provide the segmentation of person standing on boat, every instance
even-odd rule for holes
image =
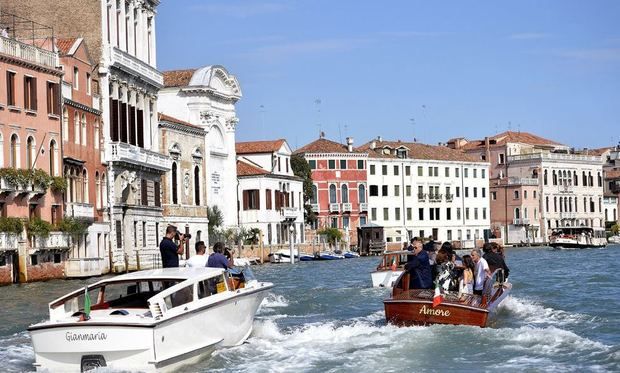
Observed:
[[[196,254],[186,261],[186,267],[205,267],[207,263],[208,258],[205,254],[206,252],[206,246],[204,241],[198,241],[195,245]]]
[[[462,277],[459,283],[459,294],[473,294],[474,276],[475,268],[475,264],[470,255],[464,255],[462,258],[463,268],[464,266]]]
[[[500,245],[494,242],[492,243],[485,243],[483,247],[484,252],[483,257],[487,262],[491,273],[500,268],[503,270],[504,277],[507,278],[509,275],[510,270],[506,264],[504,259],[499,253],[500,249]]]
[[[491,276],[488,263],[485,259],[481,257],[481,253],[479,249],[473,249],[471,252],[471,256],[473,260],[476,265],[474,275],[474,294],[478,295],[482,295],[485,280]]]
[[[408,260],[405,269],[410,273],[410,288],[415,289],[428,289],[432,288],[432,277],[428,254],[423,249],[422,241],[418,238],[414,238],[413,243],[413,255],[408,255]]]
[[[207,263],[207,267],[220,268],[226,269],[233,268],[231,261],[223,254],[224,248],[224,244],[221,242],[216,242],[213,247],[213,252],[208,258]]]
[[[177,237],[179,237],[179,245],[175,244],[173,240],[177,234],[177,228],[173,225],[169,225],[166,229],[165,237],[162,240],[159,247],[162,261],[162,268],[168,268],[179,267],[179,255],[183,254],[184,250],[183,246],[185,243],[185,236],[181,234]]]

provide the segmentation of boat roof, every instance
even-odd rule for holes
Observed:
[[[383,254],[384,255],[404,254],[408,254],[409,255],[413,254],[413,252],[408,250],[400,250],[396,251],[384,251]]]
[[[564,230],[562,229],[571,230],[603,230],[605,229],[601,227],[597,227],[579,226],[566,226],[562,227],[557,227],[552,229],[555,230]]]
[[[102,280],[93,285],[96,285],[102,283],[115,282],[134,281],[160,279],[181,280],[188,280],[194,278],[208,277],[220,274],[224,272],[223,268],[201,267],[202,268],[180,267],[175,268],[163,268],[138,271],[112,277]]]

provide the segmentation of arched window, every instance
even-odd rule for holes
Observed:
[[[587,203],[587,199],[585,196],[583,200],[584,212],[587,212],[588,210]]]
[[[97,121],[95,121],[94,126],[94,139],[93,137],[94,147],[95,149],[99,149],[100,143],[99,136],[100,138],[99,127],[99,122]]]
[[[76,111],[74,114],[74,142],[75,144],[79,144],[80,126],[80,121],[78,112]]]
[[[575,212],[579,212],[578,207],[578,202],[577,197],[574,197],[574,200]]]
[[[557,209],[558,209],[557,204],[557,197],[554,197],[553,202],[554,200],[554,212],[558,212]]]
[[[329,197],[330,203],[337,203],[336,187],[335,184],[331,184],[329,188]]]
[[[194,183],[195,201],[195,205],[198,206],[200,205],[200,171],[198,166],[195,166],[194,171]]]
[[[549,198],[547,195],[546,200],[546,212],[549,212]]]
[[[108,207],[102,203],[105,201],[107,201],[108,196],[107,195],[107,184],[106,177],[105,173],[102,173],[101,176],[101,208],[105,208]]]
[[[573,184],[574,186],[578,186],[578,177],[576,171],[573,171]]]
[[[602,177],[600,171],[599,173],[598,171],[597,176],[598,187],[602,187]]]
[[[318,202],[318,190],[317,186],[313,184],[312,187],[312,196],[310,202],[310,203],[315,204],[319,203]]]
[[[547,185],[548,183],[548,170],[545,169],[544,172],[543,179],[544,185]]]
[[[557,185],[558,184],[557,175],[555,170],[553,170],[552,177],[553,181],[552,179],[553,185]]]
[[[342,184],[341,187],[341,202],[344,203],[348,203],[349,201],[348,191],[348,187],[346,184]]]
[[[18,134],[13,134],[10,139],[10,166],[13,168],[19,168],[19,139],[17,135]]]
[[[72,202],[71,195],[70,171],[68,167],[65,166],[63,174],[63,176],[67,184],[67,187],[65,191],[65,198],[68,203]]]
[[[81,123],[81,143],[83,146],[87,145],[87,128],[86,115],[84,114],[82,114]]]
[[[516,219],[520,219],[520,210],[519,208],[515,208],[514,213],[514,218]]]
[[[88,183],[89,182],[88,177],[87,170],[83,168],[82,175],[82,183],[83,187],[82,194],[82,199],[83,203],[89,203],[89,199],[88,190],[89,192]]]
[[[561,212],[559,213],[564,212],[564,205],[563,200],[564,200],[561,196],[559,202],[560,211]]]
[[[583,186],[587,186],[588,184],[587,176],[586,175],[585,171],[582,171],[582,182]]]
[[[100,176],[98,171],[95,172],[96,193],[96,201],[95,201],[97,210],[98,209],[101,209],[101,183]]]
[[[177,170],[177,165],[173,161],[172,165],[171,176],[171,194],[172,204],[177,204],[178,202],[178,194],[177,187],[178,183]]]
[[[50,141],[49,150],[49,160],[50,164],[49,167],[50,175],[52,176],[56,176],[57,174],[57,147],[55,139]]]
[[[527,207],[524,207],[523,210],[523,217],[524,219],[528,219],[528,212]]]
[[[69,139],[69,117],[68,110],[65,106],[63,109],[63,113],[62,134],[62,140],[64,141],[68,141]]]
[[[34,138],[30,135],[27,140],[26,164],[27,169],[31,169],[34,167],[35,149]]]
[[[570,198],[568,200],[569,206],[567,207],[569,207],[568,211],[571,212],[573,211],[573,200],[574,199]]]
[[[601,212],[602,210],[602,198],[599,198],[598,203],[598,211]]]
[[[366,203],[366,195],[365,186],[364,184],[360,184],[358,187],[358,197],[359,203]]]
[[[588,186],[593,186],[593,177],[591,173],[592,172],[588,172]]]

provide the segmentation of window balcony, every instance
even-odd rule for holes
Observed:
[[[452,194],[446,194],[446,201],[448,202],[452,202],[454,197],[454,195]]]
[[[418,201],[422,202],[425,201],[426,201],[427,195],[428,194],[422,193],[418,193]]]
[[[367,212],[368,210],[368,203],[360,203],[359,206],[359,211],[362,212]]]
[[[537,178],[525,178],[513,177],[509,177],[507,181],[507,185],[523,185],[536,186],[540,183],[539,182]]]
[[[442,194],[432,194],[428,196],[430,197],[429,198],[430,202],[441,202],[442,198]]]
[[[32,45],[23,43],[14,39],[2,36],[0,36],[0,53],[9,55],[29,62],[55,69],[59,64],[58,54],[54,52],[36,47]]]
[[[0,251],[13,251],[18,249],[18,243],[19,235],[4,232],[0,232]]]
[[[350,203],[342,203],[342,211],[345,212],[351,212],[352,210],[352,204]]]
[[[110,65],[133,74],[138,75],[146,81],[159,88],[163,87],[163,74],[155,68],[135,57],[113,46],[109,46]]]
[[[168,156],[132,145],[126,143],[117,142],[108,144],[107,151],[108,160],[112,162],[124,162],[161,171],[169,171],[171,168],[171,161]]]
[[[310,203],[311,208],[313,212],[318,213],[320,212],[319,204],[317,203]]]
[[[296,208],[292,207],[286,207],[282,208],[281,213],[282,217],[288,220],[290,219],[295,220],[297,219],[299,212],[300,211]]]
[[[70,217],[81,219],[92,220],[94,219],[94,207],[92,204],[82,203],[67,203],[66,205],[65,216]]]
[[[560,212],[560,219],[573,219],[577,218],[577,213],[575,212]]]
[[[70,242],[69,235],[65,233],[61,232],[50,232],[49,237],[35,237],[32,241],[32,249],[70,249]]]
[[[75,277],[83,277],[98,276],[102,274],[105,268],[104,262],[104,258],[71,258],[66,261],[65,266],[65,273],[66,277],[70,278]]]
[[[329,212],[332,213],[339,213],[340,211],[340,205],[337,203],[330,203],[329,206]]]
[[[516,218],[514,219],[513,220],[513,225],[517,225],[520,226],[525,225],[529,225],[530,223],[529,218]]]

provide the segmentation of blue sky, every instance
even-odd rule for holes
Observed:
[[[532,132],[575,147],[598,147],[616,144],[620,138],[620,1],[455,1],[269,0],[164,0],[157,10],[158,63],[160,70],[182,69],[220,63],[239,79],[244,96],[237,104],[239,121],[237,139],[242,141],[285,137],[294,149],[314,140],[322,129],[330,139],[338,140],[353,135],[357,146],[377,136],[408,141],[415,137],[423,143],[436,143],[454,137],[479,138],[509,129]]]

